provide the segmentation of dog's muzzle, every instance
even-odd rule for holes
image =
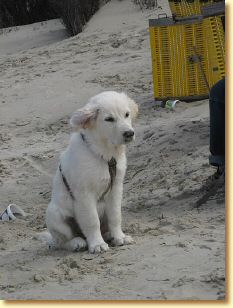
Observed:
[[[127,130],[129,131],[125,131],[123,134],[124,141],[127,143],[133,140],[134,136],[134,131],[132,130]]]

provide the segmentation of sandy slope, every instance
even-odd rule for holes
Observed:
[[[11,202],[18,203],[29,215],[26,219],[0,223],[0,297],[6,299],[223,299],[225,295],[225,218],[224,189],[220,187],[212,197],[197,210],[195,203],[204,193],[203,184],[214,171],[208,164],[208,144],[209,126],[208,101],[183,104],[173,112],[155,107],[152,102],[153,96],[148,28],[148,17],[164,12],[169,13],[167,3],[160,0],[161,9],[143,13],[128,0],[121,1],[113,0],[102,8],[92,19],[81,34],[76,37],[45,46],[46,41],[36,48],[12,52],[12,44],[7,55],[7,47],[0,55],[0,94],[0,211]],[[50,252],[43,243],[33,240],[33,234],[44,229],[44,215],[51,193],[51,177],[57,166],[59,154],[67,144],[70,130],[66,121],[73,110],[84,104],[88,97],[105,89],[125,90],[140,104],[140,115],[135,125],[137,134],[136,142],[128,147],[128,166],[123,204],[123,228],[136,239],[136,244],[123,247],[111,248],[106,254],[90,256],[87,252],[73,253],[62,251]],[[0,47],[5,39],[0,34]],[[35,29],[35,35],[39,35],[39,30]]]
[[[1,43],[0,48],[0,55],[10,54],[14,54],[18,52],[23,52],[29,49],[37,48],[42,46],[46,46],[53,43],[60,41],[68,37],[67,32],[64,26],[59,19],[54,19],[56,20],[51,20],[24,26],[1,29],[0,30]]]

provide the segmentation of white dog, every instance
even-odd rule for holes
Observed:
[[[126,168],[125,145],[135,138],[131,120],[136,117],[138,110],[136,103],[125,94],[112,91],[106,91],[91,98],[87,104],[72,115],[70,122],[76,131],[72,134],[69,146],[61,155],[60,164],[55,176],[53,184],[52,198],[46,213],[46,224],[52,238],[50,247],[77,251],[88,247],[90,254],[108,250],[108,245],[105,241],[110,241],[114,245],[121,245],[128,244],[133,241],[131,237],[124,234],[121,227],[121,204],[123,188],[123,180]]]

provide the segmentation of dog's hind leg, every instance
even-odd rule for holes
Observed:
[[[59,230],[51,229],[50,231],[52,236],[52,240],[49,244],[49,248],[52,249],[62,249],[72,251],[78,251],[86,249],[87,245],[86,240],[81,237],[74,237],[74,236],[71,229],[69,225],[64,223],[63,225],[59,224]],[[63,233],[60,232],[63,231]]]
[[[52,220],[48,212],[47,213],[46,222],[48,229],[52,236],[52,239],[49,244],[49,248],[52,249],[63,249],[71,251],[75,251],[84,250],[87,246],[86,240],[83,238],[79,236],[75,237],[73,230],[71,225],[58,214],[60,213],[53,214]]]
[[[71,251],[81,251],[86,249],[87,248],[87,244],[86,240],[80,237],[76,237],[72,239],[61,246],[61,248]]]

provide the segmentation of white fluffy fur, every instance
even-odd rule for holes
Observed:
[[[112,91],[108,91],[99,94],[91,98],[87,104],[83,108],[76,111],[72,116],[70,122],[75,130],[71,137],[69,145],[66,150],[62,153],[60,161],[62,166],[63,172],[75,197],[75,201],[72,200],[63,182],[59,169],[57,170],[53,184],[52,198],[46,213],[46,221],[47,227],[52,236],[52,240],[49,246],[60,249],[76,250],[85,249],[87,245],[90,253],[94,253],[108,250],[108,245],[103,238],[112,240],[113,245],[120,245],[127,244],[132,242],[132,238],[124,234],[121,227],[121,204],[123,188],[123,179],[125,174],[126,166],[125,144],[134,139],[134,137],[126,139],[123,134],[128,131],[133,131],[131,120],[136,117],[138,110],[137,104],[125,94]],[[112,189],[106,195],[103,201],[97,202],[108,186],[110,179],[108,166],[108,162],[113,156],[117,162],[117,172]],[[75,222],[75,226],[82,231],[75,233],[75,227],[71,228],[71,218]],[[81,133],[85,134],[86,142],[81,138]],[[107,229],[102,232],[101,228],[104,223]],[[109,117],[113,117],[114,121],[108,121]]]

